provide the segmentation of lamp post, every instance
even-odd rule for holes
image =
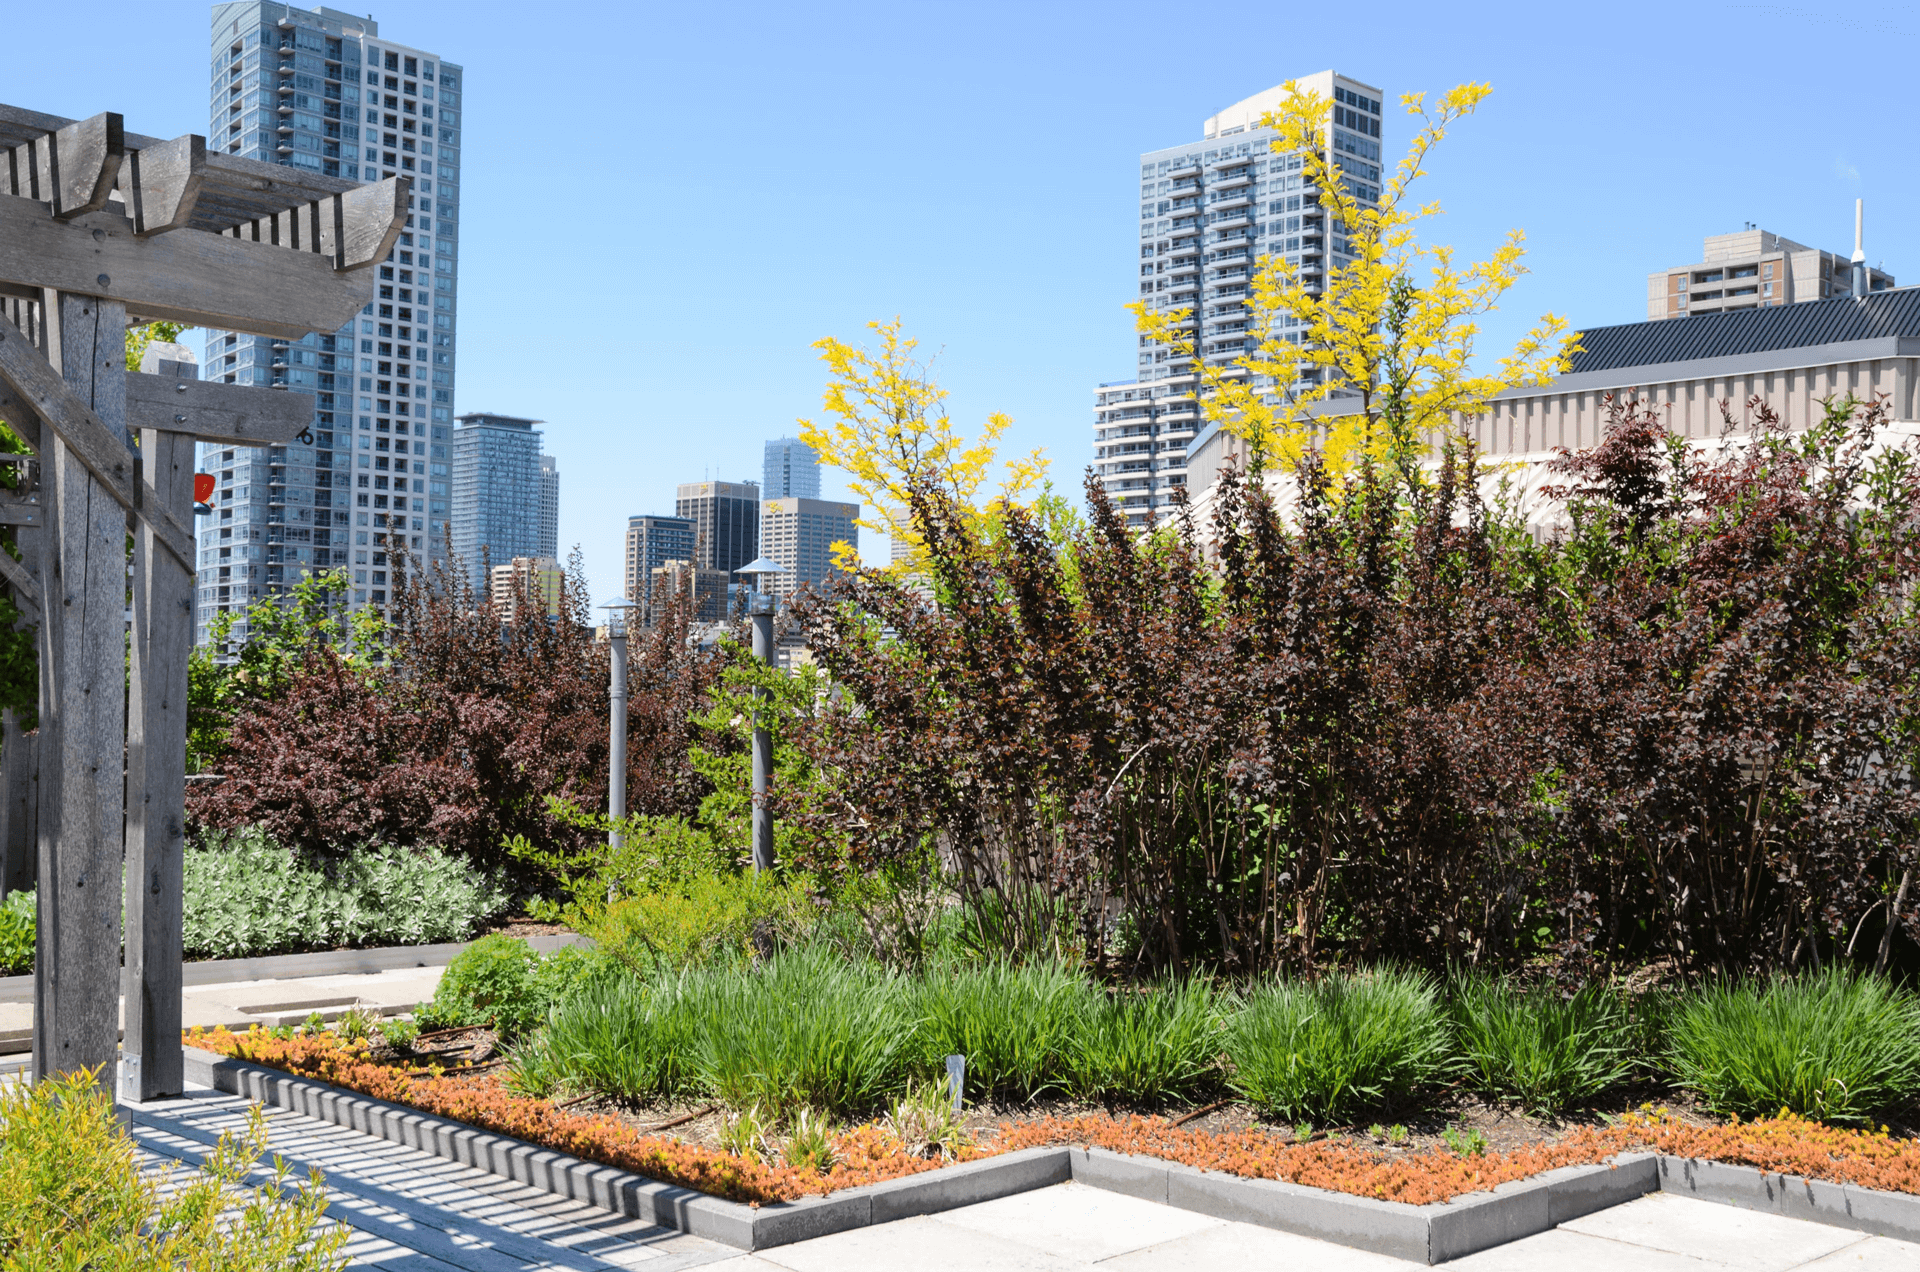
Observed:
[[[752,858],[755,871],[770,870],[775,864],[772,818],[766,804],[767,789],[772,765],[770,738],[760,711],[756,708],[752,739]],[[785,567],[763,556],[734,572],[751,580],[752,589],[747,596],[747,610],[753,626],[752,651],[756,658],[770,666],[774,661],[773,636],[774,597],[763,589],[764,576],[785,572]],[[756,686],[754,693],[756,700],[764,698],[767,691]]]
[[[610,823],[608,842],[611,851],[618,852],[624,840],[618,824],[626,815],[627,740],[627,621],[629,612],[638,606],[624,598],[599,607],[607,611],[610,652],[610,744],[608,814]]]

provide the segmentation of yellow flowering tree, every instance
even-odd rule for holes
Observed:
[[[997,412],[988,416],[977,439],[969,442],[946,409],[948,393],[933,379],[930,361],[916,357],[917,340],[904,335],[899,317],[887,322],[869,322],[877,343],[864,348],[829,337],[814,343],[830,373],[822,421],[800,420],[801,439],[816,451],[821,462],[841,469],[864,507],[858,525],[912,545],[912,563],[920,557],[920,538],[911,521],[911,493],[917,485],[932,485],[960,508],[985,516],[994,504],[1026,502],[1044,478],[1046,464],[1040,449],[1006,462],[998,485],[988,497],[1001,438],[1013,422],[1010,416]],[[845,542],[834,544],[835,561],[846,569],[859,564],[856,550]]]
[[[1523,273],[1524,235],[1516,229],[1487,261],[1461,265],[1450,247],[1425,245],[1416,240],[1416,225],[1440,212],[1438,204],[1414,202],[1410,188],[1426,173],[1428,157],[1454,122],[1472,113],[1491,90],[1486,84],[1463,84],[1430,103],[1424,94],[1407,94],[1401,102],[1422,125],[1374,204],[1359,199],[1328,144],[1332,102],[1289,81],[1285,100],[1261,122],[1276,131],[1274,153],[1302,156],[1302,189],[1316,189],[1324,237],[1342,243],[1351,263],[1328,269],[1324,288],[1308,285],[1300,268],[1282,256],[1261,257],[1247,296],[1249,351],[1226,365],[1210,363],[1196,345],[1192,308],[1156,309],[1146,301],[1133,303],[1138,331],[1198,371],[1198,391],[1205,417],[1246,440],[1255,465],[1295,463],[1309,447],[1318,447],[1336,478],[1365,458],[1395,464],[1409,475],[1434,439],[1452,431],[1454,412],[1475,413],[1504,388],[1543,381],[1566,371],[1576,338],[1562,318],[1547,313],[1492,370],[1476,373],[1471,364],[1479,321]]]

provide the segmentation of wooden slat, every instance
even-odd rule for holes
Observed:
[[[108,112],[66,126],[54,133],[47,149],[53,211],[56,218],[68,219],[104,208],[113,190],[124,151],[122,117]]]
[[[127,382],[129,429],[153,429],[186,435],[215,444],[255,446],[285,444],[312,424],[316,401],[312,393],[177,378],[163,375],[130,375]]]
[[[143,523],[136,535],[128,691],[124,1026],[123,1051],[128,1058],[124,1096],[142,1101],[180,1094],[184,1088],[182,1061],[182,913],[187,672],[193,640],[193,574],[157,547],[151,527]],[[158,498],[179,517],[192,516],[195,441],[182,433],[147,429],[140,432],[141,463]],[[128,386],[164,376],[129,375]]]
[[[373,278],[335,272],[327,258],[207,233],[177,233],[138,238],[130,221],[111,212],[92,213],[67,223],[47,219],[42,204],[0,195],[0,280],[107,296],[125,303],[136,322],[163,319],[194,325],[295,339],[314,331],[334,332],[373,298]]]
[[[38,589],[26,567],[4,551],[0,549],[0,575],[14,590],[16,599],[23,610],[29,607],[36,611],[41,607]],[[43,520],[35,518],[34,525],[41,525]]]
[[[125,743],[125,513],[69,446],[56,441],[47,447],[48,557],[42,580],[57,581],[43,608],[40,645],[41,796],[34,1055],[38,1075],[111,1065],[117,1060],[122,891],[123,779],[119,762]],[[66,382],[62,387],[96,421],[124,422],[124,307],[87,296],[61,296],[50,328],[49,355]]]
[[[36,527],[45,525],[44,511],[36,495],[19,496],[9,491],[0,491],[0,525],[22,527]]]
[[[151,497],[133,470],[133,458],[124,441],[125,397],[124,350],[113,357],[97,357],[96,374],[112,378],[117,367],[115,413],[122,421],[117,434],[61,378],[12,322],[0,316],[0,381],[7,383],[58,436],[73,459],[99,480],[102,489],[125,509],[155,527],[160,542],[188,569],[192,570],[194,539],[161,502]],[[99,306],[121,315],[124,329],[124,307],[113,301],[102,301]]]
[[[364,269],[387,259],[403,227],[413,187],[410,177],[398,177],[349,190],[322,206],[321,250],[335,258],[336,270],[351,271]]]
[[[123,165],[119,186],[125,212],[133,220],[135,234],[143,237],[188,227],[203,185],[207,157],[204,137],[188,135],[144,149],[130,150]]]

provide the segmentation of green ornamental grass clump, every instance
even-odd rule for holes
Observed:
[[[1147,1103],[1190,1097],[1206,1089],[1217,1077],[1217,1059],[1222,1049],[1221,1000],[1208,980],[1196,978],[1146,988],[1083,994],[1066,1055],[1066,1085],[1069,1093],[1083,1099],[1105,1099]]]
[[[849,961],[828,947],[815,945],[788,951],[756,968],[726,967],[688,971],[679,988],[696,1023],[695,1065],[703,1090],[734,1108],[760,1106],[776,1116],[803,1107],[839,1113],[870,1109],[902,1086],[915,1055],[914,1038],[918,1024],[907,985],[898,976],[868,962]]]
[[[1700,987],[1674,1004],[1667,1025],[1667,1062],[1674,1076],[1718,1113],[1752,1116],[1788,1111],[1825,1121],[1858,1124],[1920,1092],[1920,998],[1880,977],[1831,968],[1802,978],[1765,981],[1724,981]]]
[[[1620,997],[1604,986],[1590,985],[1565,998],[1548,985],[1523,991],[1496,977],[1469,974],[1452,985],[1451,1004],[1458,1045],[1470,1082],[1484,1095],[1519,1102],[1530,1112],[1552,1116],[1621,1082],[1633,1068],[1631,1021]]]
[[[696,1065],[702,1020],[699,995],[686,992],[689,972],[642,978],[618,968],[602,974],[588,974],[555,1008],[543,1029],[526,1045],[515,1052],[508,1079],[516,1091],[543,1098],[562,1090],[639,1101],[698,1092],[699,1074]]]
[[[1230,1086],[1271,1117],[1334,1123],[1352,1121],[1360,1113],[1416,1097],[1443,1076],[1452,1064],[1449,1032],[1433,980],[1421,973],[1382,968],[1357,974],[1339,973],[1316,982],[1277,982],[1258,987],[1246,995],[1227,1028],[1226,1051],[1232,1066]]]
[[[1018,964],[996,959],[980,964],[936,965],[928,970],[916,989],[916,1011],[921,1020],[920,1063],[926,1072],[940,1072],[947,1054],[967,1056],[967,1092],[974,1096],[1002,1094],[1028,1098],[1064,1082],[1068,1058],[1089,1003],[1082,973],[1067,963],[1047,961]]]

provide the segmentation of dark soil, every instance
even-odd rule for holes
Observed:
[[[543,922],[524,916],[510,916],[483,930],[482,935],[503,935],[519,939],[532,937],[569,934],[574,930],[563,924]]]

